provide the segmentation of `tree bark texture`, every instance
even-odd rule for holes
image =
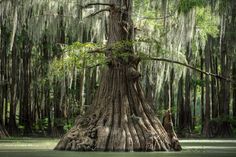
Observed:
[[[80,150],[89,151],[93,150],[98,151],[150,151],[173,150],[180,150],[181,148],[176,135],[172,136],[172,133],[168,133],[156,116],[153,108],[147,103],[141,86],[139,80],[140,74],[137,70],[138,62],[138,58],[133,55],[133,45],[126,45],[116,50],[120,53],[130,53],[128,60],[121,57],[113,56],[114,51],[109,50],[105,53],[109,61],[108,68],[107,66],[103,71],[100,85],[92,104],[85,115],[77,118],[75,126],[61,139],[55,149],[58,150]],[[118,42],[125,41],[132,41],[133,37],[133,26],[131,18],[132,8],[132,0],[110,0],[111,7],[110,8],[108,41],[107,48],[111,47]],[[170,126],[171,122],[165,121],[166,126]]]

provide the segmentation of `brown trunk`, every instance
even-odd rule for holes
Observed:
[[[2,19],[1,20],[1,49],[0,47],[1,53],[1,72],[0,87],[1,93],[0,91],[1,96],[0,105],[0,122],[4,123],[3,121],[3,117],[5,114],[4,120],[5,118],[5,127],[7,126],[8,122],[7,111],[8,99],[8,88],[9,84],[8,75],[8,65],[7,48],[10,36],[10,34],[7,28]],[[4,109],[5,107],[5,111]]]
[[[31,72],[30,68],[31,62],[30,57],[31,59],[31,54],[32,44],[31,44],[27,34],[26,30],[23,30],[23,34],[22,34],[24,38],[23,45],[23,81],[23,89],[24,89],[22,102],[23,108],[23,117],[24,131],[24,135],[28,135],[32,133],[32,129],[31,112],[31,108],[30,93],[31,76]]]
[[[16,53],[17,49],[16,51],[16,45],[14,44],[12,52],[12,63],[11,80],[12,78],[11,85],[11,90],[10,88],[11,94],[10,111],[9,120],[9,124],[8,128],[9,134],[13,135],[17,133],[16,118],[16,107],[17,103],[16,96],[16,87],[17,89],[16,78],[17,74],[16,73],[17,69],[17,65],[16,61],[17,63]]]
[[[226,80],[221,80],[220,83],[220,93],[219,108],[219,112],[220,118],[224,119],[223,121],[219,123],[219,126],[218,135],[222,137],[229,137],[232,135],[233,131],[230,123],[228,117],[229,119],[229,113],[230,107],[229,109],[230,103],[230,82],[224,81]],[[224,15],[222,15],[222,27],[226,27],[225,28],[226,35],[224,35],[222,36],[221,47],[221,75],[226,78],[230,78],[231,58],[230,41],[229,34],[231,33],[229,27],[230,29],[230,26],[228,18]]]
[[[230,48],[231,52],[236,51],[235,43],[236,41],[236,30],[235,32],[236,28],[236,2],[232,0],[231,0],[232,12],[231,30],[230,33],[231,37],[230,35],[231,40],[230,38],[231,45],[230,43],[231,47]],[[236,118],[236,83],[234,83],[233,85],[232,83],[233,93],[233,118]],[[235,54],[234,52],[233,66],[232,71],[233,79],[236,80],[236,63]],[[236,128],[236,124],[234,127]]]
[[[205,75],[205,84],[206,88],[205,97],[205,118],[204,122],[203,135],[207,137],[211,137],[212,135],[211,136],[209,130],[210,114],[210,82],[208,74],[206,77]],[[208,40],[205,51],[205,71],[207,72],[211,72],[209,71],[210,69],[210,57],[211,51],[210,53],[211,41],[211,37],[208,37]]]
[[[0,139],[6,137],[8,137],[9,136],[5,128],[0,124]]]
[[[213,119],[218,117],[219,113],[219,103],[218,99],[219,95],[218,90],[218,81],[217,79],[212,77],[211,80],[211,88],[212,98],[211,96],[212,104],[212,117]],[[212,50],[211,59],[211,69],[212,73],[214,73],[218,75],[218,63],[216,54],[218,54]],[[211,46],[215,46],[216,43],[219,44],[215,41],[219,41],[213,39],[213,45]]]
[[[64,134],[64,131],[63,126],[64,126],[63,121],[63,110],[64,104],[65,88],[64,84],[65,79],[65,75],[61,81],[59,81],[55,80],[54,83],[55,83],[54,94],[54,111],[55,109],[54,116],[54,122],[53,135],[56,136],[60,136]],[[64,14],[64,10],[63,6],[60,6],[58,9],[58,14],[60,15],[58,20],[57,37],[57,42],[61,44],[65,44],[65,31]],[[55,45],[54,50],[54,57],[56,57],[61,58],[62,54],[62,50],[60,46],[59,45]]]
[[[192,127],[193,131],[196,125],[196,110],[197,96],[197,85],[195,82],[194,86],[194,87],[193,91],[194,89],[193,94],[193,98],[194,96],[193,101],[193,116],[192,123],[193,121]],[[196,75],[195,76],[196,78]]]
[[[201,79],[202,84],[201,82],[201,126],[202,124],[201,129],[202,127],[201,132],[203,132],[204,124],[204,116],[205,118],[204,113],[204,85],[203,80],[204,82],[204,76],[202,72],[200,77]],[[205,69],[204,68],[204,59],[201,45],[200,47],[200,51],[199,49],[200,53],[199,51],[201,58],[201,70]]]
[[[133,51],[132,46],[126,45],[116,51],[121,53],[123,52],[130,53],[128,60],[114,56],[112,51],[107,51],[106,54],[110,61],[109,66],[103,70],[102,75],[101,82],[93,102],[86,114],[82,117],[78,117],[76,124],[59,142],[55,149],[58,150],[76,150],[125,151],[151,151],[170,150],[174,149],[179,150],[181,149],[177,137],[167,133],[167,132],[155,115],[154,110],[146,103],[142,89],[139,82],[140,74],[136,71],[138,63],[134,56],[131,55]],[[133,27],[131,18],[132,4],[130,0],[110,0],[111,8],[109,20],[110,20],[109,27],[108,47],[110,47],[114,44],[121,41],[131,41],[133,38]]]
[[[231,86],[233,86],[233,116],[236,120],[236,83],[235,83]],[[236,61],[234,61],[233,66],[233,79],[236,80]]]
[[[184,129],[183,131],[188,134],[191,133],[192,124],[192,120],[191,103],[191,86],[190,82],[191,78],[190,69],[187,69],[185,79],[185,93],[184,110]],[[186,53],[187,57],[187,61],[190,62],[191,60],[192,53],[190,41],[187,46]]]
[[[183,75],[182,75],[179,81],[178,86],[178,97],[177,101],[178,107],[178,128],[179,128],[178,132],[180,133],[177,133],[182,135],[180,136],[184,136],[184,135],[182,131],[184,128],[184,124],[183,126],[184,120],[184,103],[183,88]]]

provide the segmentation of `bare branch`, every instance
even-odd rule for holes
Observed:
[[[172,14],[170,14],[164,17],[154,17],[142,16],[134,15],[134,16],[143,20],[147,19],[148,20],[161,20],[167,18],[169,18],[175,15],[174,13]]]
[[[87,18],[94,16],[102,12],[109,11],[110,11],[110,8],[104,8],[106,9],[102,9],[98,11],[93,13],[86,17]]]
[[[143,58],[143,60],[150,60],[161,61],[165,62],[172,63],[184,66],[188,68],[204,74],[207,75],[220,79],[224,80],[229,82],[236,83],[235,80],[234,80],[230,78],[226,78],[222,76],[212,73],[201,70],[198,68],[194,67],[191,65],[177,61],[176,61],[169,59],[164,58],[150,57],[145,57],[147,58]]]
[[[97,5],[108,6],[113,7],[114,5],[115,4],[105,3],[88,3],[90,4],[85,4],[87,5],[81,7],[86,8],[87,8],[91,6]]]

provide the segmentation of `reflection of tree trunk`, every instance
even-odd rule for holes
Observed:
[[[129,45],[125,45],[117,51],[121,53],[124,52],[130,53],[131,56],[127,60],[120,57],[113,56],[112,51],[107,51],[106,54],[110,61],[109,65],[102,73],[101,82],[93,102],[84,117],[78,117],[76,124],[59,142],[55,149],[60,150],[96,150],[119,151],[147,151],[180,149],[178,139],[169,135],[156,116],[153,109],[146,103],[144,94],[140,85],[139,80],[140,75],[137,71],[138,60],[133,54],[133,48]],[[108,46],[109,47],[120,41],[129,41],[133,39],[133,27],[131,17],[132,4],[130,0],[110,0],[111,5],[109,29]]]

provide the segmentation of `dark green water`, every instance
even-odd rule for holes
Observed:
[[[53,148],[59,140],[51,139],[18,139],[16,140],[0,140],[0,157],[236,157],[236,140],[181,140],[183,151],[179,152],[145,152],[147,153],[139,152],[120,153],[106,152],[75,152],[57,151],[53,151]]]

